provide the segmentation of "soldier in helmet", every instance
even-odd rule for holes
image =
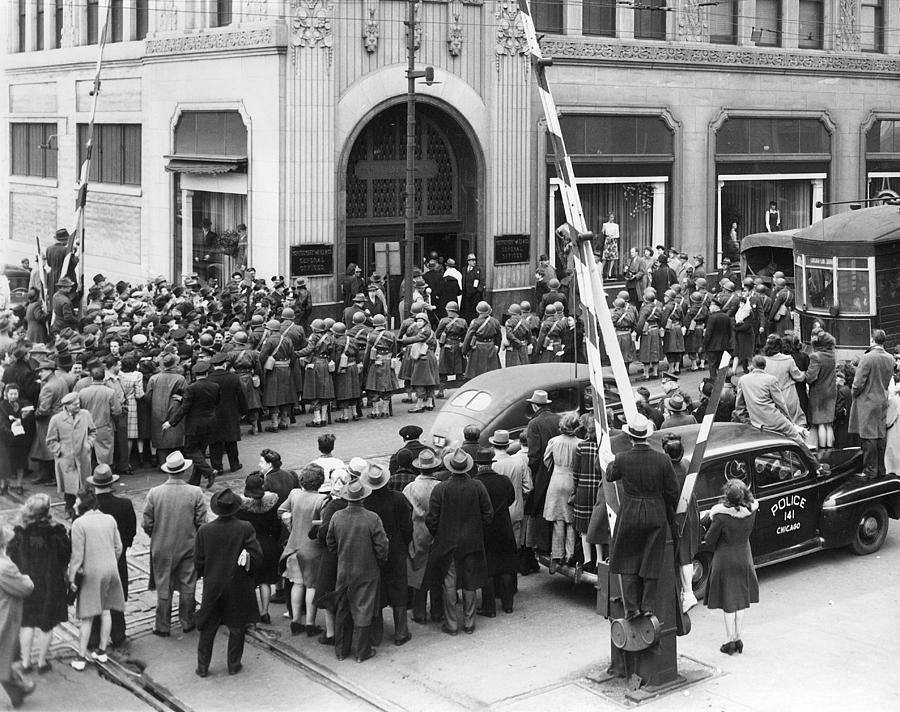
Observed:
[[[561,309],[557,308],[556,304],[547,304],[544,310],[544,317],[535,346],[536,363],[564,362],[564,341],[568,327],[568,322]]]
[[[386,329],[386,319],[384,315],[378,314],[373,319],[373,329],[368,338],[364,359],[364,364],[366,372],[366,389],[372,399],[373,405],[373,411],[368,414],[368,418],[384,418],[390,416],[390,403],[391,395],[397,386],[397,380],[391,362],[396,350],[396,338],[394,334]]]
[[[508,308],[508,318],[505,325],[504,343],[505,347],[505,367],[529,364],[529,347],[532,342],[532,336],[530,328],[523,318],[522,310],[519,304],[513,303]]]
[[[265,320],[263,315],[259,313],[251,315],[250,327],[250,331],[248,335],[250,345],[254,348],[260,349],[265,335]]]
[[[473,378],[483,373],[500,368],[499,355],[499,349],[502,339],[502,330],[499,321],[491,315],[492,309],[486,301],[479,301],[476,306],[476,317],[471,323],[462,346],[463,354],[469,357],[466,372],[466,378]]]
[[[368,336],[371,330],[367,323],[368,319],[363,312],[357,312],[353,317],[353,323],[347,331],[347,336],[354,340],[357,349],[359,368],[359,379],[361,391],[361,397],[357,404],[356,413],[357,417],[362,417],[362,396],[365,390],[365,373],[363,367],[363,358],[365,353]]]
[[[435,353],[437,343],[430,325],[428,314],[424,311],[416,314],[415,323],[407,330],[400,342],[409,347],[410,369],[410,382],[415,390],[413,406],[408,412],[415,413],[434,409],[434,388],[440,384],[437,359]]]
[[[281,330],[281,323],[273,318],[266,325],[265,337],[262,342],[259,357],[265,371],[265,379],[262,403],[269,413],[270,425],[265,428],[268,433],[287,429],[291,412],[296,401],[296,395],[290,366],[293,350],[290,340],[285,337]]]
[[[303,379],[303,372],[300,367],[299,358],[296,354],[307,345],[307,338],[303,327],[295,323],[295,313],[292,308],[287,307],[282,310],[281,317],[281,332],[292,347],[291,371],[296,397],[295,404],[302,399]],[[294,410],[296,409],[292,406],[290,414],[290,422],[295,424]]]
[[[246,419],[250,426],[249,436],[263,431],[261,423],[263,412],[262,401],[260,395],[260,389],[263,373],[259,352],[250,346],[247,333],[243,331],[237,331],[232,338],[233,346],[229,353],[231,364],[240,380],[241,385],[247,405],[247,415]]]
[[[404,382],[404,386],[406,394],[402,401],[403,403],[413,403],[413,390],[410,378],[411,376],[411,365],[409,354],[410,346],[403,346],[400,354],[401,360],[400,372],[397,377]],[[402,345],[407,331],[414,325],[416,315],[425,311],[425,303],[422,301],[417,301],[412,304],[409,315],[402,322],[397,336],[398,343]]]
[[[537,314],[533,312],[530,302],[523,301],[519,304],[522,311],[522,320],[529,329],[531,333],[531,340],[528,348],[530,362],[536,362],[535,344],[540,331],[541,323],[541,319]]]
[[[327,425],[325,410],[334,398],[334,386],[332,374],[336,367],[332,357],[334,341],[333,334],[329,331],[335,322],[330,320],[314,319],[311,324],[312,331],[307,346],[297,353],[304,368],[303,400],[311,405],[313,418],[306,427],[323,427]]]
[[[792,291],[790,290],[782,273],[776,272],[774,276],[774,295],[770,309],[769,315],[769,319],[775,331],[779,336],[783,336],[785,331],[793,328],[793,323],[792,310],[794,306],[794,296]]]
[[[621,353],[626,366],[626,371],[630,368],[630,364],[637,359],[633,336],[636,320],[634,312],[630,305],[622,298],[621,294],[614,300],[611,315]]]
[[[344,423],[358,420],[357,409],[361,395],[358,350],[355,338],[350,336],[344,323],[338,322],[330,329],[334,339],[333,344],[332,360],[335,365],[334,376],[334,396],[341,413],[335,420]]]
[[[436,398],[445,398],[445,389],[449,374],[454,376],[457,383],[461,382],[465,369],[465,359],[461,349],[461,345],[467,333],[467,322],[458,314],[458,304],[454,301],[449,301],[444,307],[446,314],[439,322],[435,334],[440,350],[438,362],[438,368],[440,379],[440,385]]]
[[[661,359],[662,347],[661,331],[664,323],[662,319],[662,307],[657,300],[656,292],[651,286],[644,290],[643,301],[639,312],[636,329],[640,339],[639,350],[639,357],[644,367],[644,380],[658,377],[658,364]]]

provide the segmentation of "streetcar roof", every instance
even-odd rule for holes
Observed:
[[[882,205],[837,214],[824,219],[796,232],[794,239],[809,242],[854,243],[882,243],[900,240],[900,209],[895,205]]]

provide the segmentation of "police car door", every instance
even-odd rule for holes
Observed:
[[[817,504],[815,500],[815,475],[797,449],[789,446],[750,454],[754,481],[754,494],[760,504],[752,542],[754,557],[758,565],[774,560],[801,553],[818,539],[817,524]]]

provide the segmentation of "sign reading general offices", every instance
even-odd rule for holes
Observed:
[[[304,244],[290,246],[290,276],[334,276],[334,246],[329,244]]]
[[[530,261],[530,235],[526,234],[506,234],[494,236],[494,264],[504,264],[525,263]]]

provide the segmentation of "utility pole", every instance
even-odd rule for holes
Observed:
[[[408,315],[412,302],[413,284],[415,225],[415,176],[416,172],[415,157],[416,140],[415,97],[415,82],[417,78],[424,78],[429,86],[434,82],[434,69],[430,66],[422,70],[415,70],[416,36],[416,7],[419,0],[408,0],[407,33],[407,53],[408,57],[407,78],[406,178],[405,192],[406,196],[405,206],[404,265],[403,273],[405,282],[403,298]]]

